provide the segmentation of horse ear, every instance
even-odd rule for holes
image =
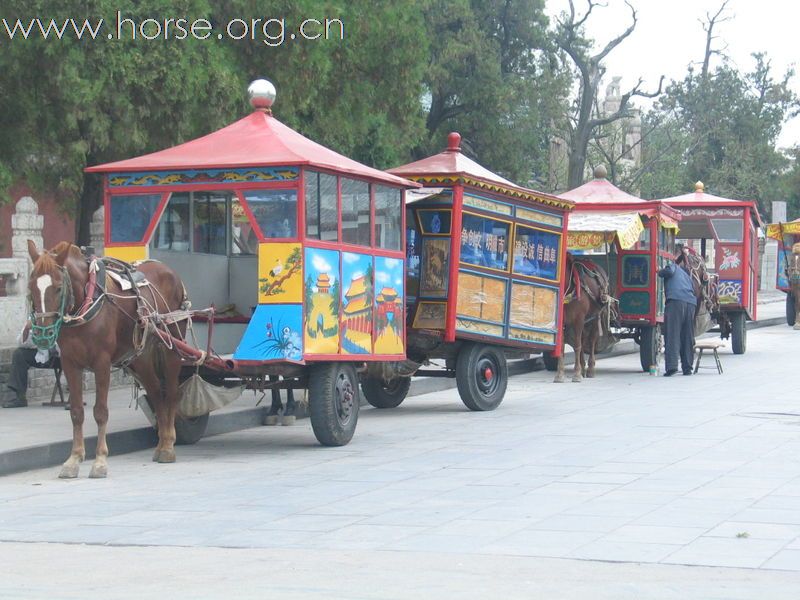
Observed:
[[[28,248],[28,252],[31,259],[33,263],[37,263],[36,262],[40,256],[40,252],[38,250],[34,241],[29,238],[27,242]]]
[[[64,244],[62,248],[57,251],[55,258],[56,263],[60,266],[63,267],[70,253],[71,248],[69,244]]]

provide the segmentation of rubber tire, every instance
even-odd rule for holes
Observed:
[[[731,325],[732,329],[731,334],[731,340],[733,353],[739,355],[744,354],[746,350],[747,331],[746,326],[746,317],[744,312],[736,312],[731,315]]]
[[[407,396],[411,383],[411,377],[396,377],[388,387],[382,379],[371,377],[365,377],[361,382],[361,386],[362,392],[367,402],[375,408],[384,409],[396,408],[402,403]]]
[[[544,352],[542,355],[542,359],[545,367],[547,371],[553,372],[557,371],[558,365],[558,358],[554,357],[548,352]]]
[[[791,292],[787,293],[786,304],[786,317],[787,325],[791,327],[795,325],[796,321],[796,310],[795,301],[793,296]]]
[[[508,382],[508,370],[506,358],[502,350],[482,344],[471,343],[463,347],[459,352],[456,363],[456,381],[459,394],[466,407],[473,411],[490,411],[496,409],[501,403],[504,397]],[[487,359],[493,362],[497,366],[495,376],[499,379],[489,395],[480,389],[477,378],[480,361]]]
[[[641,369],[645,372],[649,372],[650,366],[658,364],[658,355],[660,340],[660,327],[656,325],[641,328],[639,345]]]
[[[181,445],[192,445],[199,441],[206,433],[210,415],[206,414],[197,417],[187,418],[176,415],[175,421],[176,439],[176,444]]]
[[[334,447],[343,446],[350,442],[355,432],[358,418],[360,399],[358,380],[354,367],[348,363],[326,363],[312,366],[309,376],[309,410],[312,427],[316,438],[321,445]],[[353,396],[350,402],[349,413],[344,419],[340,418],[336,407],[337,385],[340,377],[349,383]]]

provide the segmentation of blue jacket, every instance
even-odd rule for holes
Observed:
[[[696,307],[696,299],[694,292],[690,275],[682,268],[677,265],[673,262],[669,262],[658,273],[665,281],[665,295],[667,300],[679,300],[690,304]]]

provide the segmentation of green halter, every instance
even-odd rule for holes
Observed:
[[[33,309],[33,302],[29,299],[31,307],[30,321],[31,323],[31,340],[38,349],[43,350],[50,350],[56,345],[64,320],[68,299],[72,294],[70,278],[65,268],[61,268],[62,274],[61,299],[59,309],[56,313],[52,311],[48,312],[36,313]],[[37,319],[55,315],[55,322],[49,325],[39,325],[36,323]]]

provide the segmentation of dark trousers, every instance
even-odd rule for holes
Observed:
[[[28,385],[28,368],[51,368],[58,364],[59,358],[52,355],[46,363],[42,364],[35,361],[36,349],[20,347],[15,350],[12,356],[12,363],[10,376],[8,382],[8,387],[16,392],[18,397],[24,397],[26,393]]]
[[[695,306],[689,303],[677,300],[669,300],[666,304],[664,316],[665,358],[665,371],[678,370],[679,357],[682,370],[686,372],[692,369],[694,346],[694,328]]]

